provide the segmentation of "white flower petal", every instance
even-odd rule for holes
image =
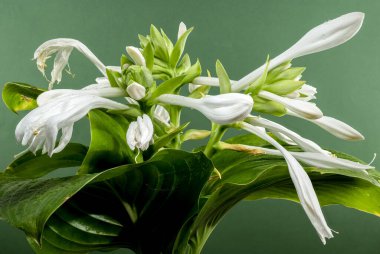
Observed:
[[[133,99],[137,101],[142,99],[145,97],[146,93],[146,88],[140,84],[136,82],[134,82],[129,85],[128,86],[126,90],[129,96]]]
[[[170,120],[170,116],[168,111],[162,106],[161,105],[157,105],[154,111],[154,117],[163,123],[167,125],[169,125]]]
[[[128,128],[126,138],[127,136],[127,143],[131,150],[133,150],[137,148],[143,151],[147,150],[153,139],[153,136],[154,130],[152,122],[148,115],[144,114],[143,117],[138,116],[137,121],[132,122]]]
[[[62,72],[68,63],[69,57],[74,47],[76,49],[89,59],[101,72],[102,74],[106,76],[106,69],[104,65],[84,44],[77,40],[66,38],[59,38],[57,39],[49,40],[44,43],[37,48],[34,54],[34,59],[37,60],[37,66],[40,71],[45,75],[46,60],[52,55],[56,53],[54,61],[54,65],[53,69],[51,73],[51,79],[49,85],[51,89],[55,82],[59,83],[61,80]]]
[[[326,242],[325,238],[332,238],[333,236],[331,229],[328,226],[326,222],[323,214],[317,197],[310,179],[307,174],[303,169],[296,159],[284,148],[272,138],[267,134],[257,129],[253,126],[247,123],[241,123],[241,127],[246,130],[269,142],[281,152],[287,163],[290,175],[296,189],[301,204],[314,227],[323,243],[325,244]]]

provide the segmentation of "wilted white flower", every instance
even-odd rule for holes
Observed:
[[[41,148],[43,148],[43,153],[46,153],[50,156],[63,150],[71,138],[74,123],[82,118],[91,110],[97,108],[120,110],[128,109],[128,106],[115,102],[111,100],[92,95],[80,93],[72,94],[72,93],[49,101],[28,113],[19,123],[16,128],[15,134],[18,141],[30,147],[26,148],[34,153]],[[59,144],[55,148],[57,136],[60,129],[62,133]]]
[[[167,125],[169,125],[170,120],[170,116],[168,111],[162,106],[161,105],[157,105],[154,111],[154,117],[163,123]]]
[[[137,121],[131,122],[128,128],[126,137],[128,146],[129,146],[132,151],[136,148],[137,148],[143,151],[147,150],[149,146],[152,141],[154,131],[152,122],[148,115],[144,114],[143,117],[138,116]]]
[[[326,50],[337,46],[349,40],[360,30],[364,17],[364,13],[358,12],[353,12],[341,16],[337,18],[324,23],[312,29],[308,32],[298,41],[292,46],[284,52],[270,61],[268,68],[270,70],[287,61],[302,56]],[[260,77],[266,68],[266,63],[264,65],[245,76],[236,83],[232,85],[232,91],[236,92],[245,89],[253,82]]]
[[[47,41],[41,45],[37,48],[34,54],[34,58],[37,62],[37,67],[45,77],[46,60],[56,53],[54,61],[54,65],[51,74],[51,79],[49,83],[49,89],[51,89],[56,81],[58,84],[62,78],[62,72],[68,63],[69,58],[71,53],[74,48],[76,49],[85,56],[100,70],[102,74],[106,76],[106,67],[84,44],[77,40],[66,38],[60,38]]]
[[[145,97],[146,93],[146,88],[140,84],[136,82],[134,82],[129,85],[128,85],[127,89],[126,89],[129,96],[133,99],[138,101]]]
[[[311,181],[309,177],[297,160],[283,147],[271,137],[266,133],[247,123],[240,123],[240,127],[245,130],[252,133],[265,140],[271,144],[280,151],[286,162],[288,166],[290,176],[292,180],[299,198],[301,204],[314,227],[323,243],[325,244],[326,242],[325,238],[332,238],[333,236],[331,229],[328,226],[326,222],[319,203],[317,196],[315,192]]]
[[[135,63],[136,65],[145,66],[146,66],[146,62],[144,57],[138,48],[132,46],[128,46],[127,48],[126,46],[126,50],[128,54],[132,59]]]
[[[182,96],[179,95],[167,94],[162,95],[156,99],[162,103],[187,107],[195,109],[199,111],[209,119],[213,122],[220,124],[227,124],[242,120],[246,118],[252,110],[253,104],[253,100],[251,96],[243,94],[235,93],[228,93],[212,96],[206,96],[200,99],[196,99]]]

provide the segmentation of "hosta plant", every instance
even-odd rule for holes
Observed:
[[[362,25],[364,14],[356,12],[344,15],[313,28],[291,47],[277,57],[267,59],[262,66],[236,81],[232,80],[220,61],[216,61],[215,70],[202,71],[200,63],[185,53],[185,44],[193,29],[180,24],[176,41],[169,39],[165,32],[152,25],[148,36],[139,35],[140,47],[127,46],[118,66],[106,66],[83,44],[77,40],[64,38],[49,40],[38,47],[34,54],[37,66],[44,76],[48,58],[54,57],[51,75],[47,75],[48,86],[41,88],[24,83],[12,82],[5,84],[2,96],[7,107],[14,112],[28,110],[15,129],[16,140],[26,147],[0,175],[0,218],[25,232],[27,240],[35,253],[86,253],[97,250],[108,251],[126,247],[137,253],[200,253],[207,239],[223,216],[241,200],[282,199],[299,202],[323,243],[335,234],[327,224],[320,206],[339,204],[376,215],[380,214],[380,197],[379,174],[372,166],[344,153],[325,149],[314,142],[267,118],[266,115],[302,118],[317,125],[338,138],[349,140],[363,140],[363,136],[349,125],[329,116],[325,116],[312,100],[316,99],[316,88],[306,83],[301,76],[305,68],[290,65],[293,59],[340,45],[354,36]],[[56,88],[68,63],[72,50],[78,50],[98,68],[102,76],[95,79],[96,83],[74,89]],[[183,107],[192,108],[210,121],[210,130],[194,129],[190,122],[182,122],[180,117]],[[75,123],[85,117],[90,122],[91,142],[87,145],[70,142]],[[205,145],[186,152],[182,147],[188,140],[205,139]],[[59,177],[53,171],[64,171],[71,167],[77,168],[76,174]],[[227,139],[222,136],[231,129],[240,135]]]

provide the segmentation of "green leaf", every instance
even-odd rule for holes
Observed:
[[[273,115],[278,116],[282,116],[286,114],[286,108],[281,104],[277,102],[264,99],[257,96],[253,96],[254,103],[253,108],[253,110],[259,112]]]
[[[25,231],[29,241],[36,253],[86,253],[93,250],[108,250],[114,248],[126,247],[146,253],[172,253],[172,248],[177,234],[184,223],[198,211],[198,202],[200,193],[213,168],[212,163],[201,153],[189,153],[178,150],[163,149],[146,162],[138,164],[130,164],[110,169],[101,173],[75,176],[55,179],[30,179],[11,177],[4,174],[0,174],[0,217],[6,220],[11,224]]]
[[[120,82],[119,78],[121,78],[121,74],[119,73],[106,68],[106,72],[108,80],[109,80],[110,84],[112,87],[116,87],[125,88],[122,83],[123,82]]]
[[[159,137],[159,138],[155,140],[155,142],[153,146],[154,151],[158,151],[161,148],[165,146],[180,133],[188,126],[190,122],[188,122],[178,127],[168,130],[167,133]]]
[[[204,205],[192,224],[188,243],[197,246],[202,246],[209,235],[226,212],[241,200],[254,200],[271,198],[276,199],[285,199],[298,202],[298,198],[288,171],[287,164],[281,156],[255,155],[249,153],[226,150],[222,150],[215,153],[212,159],[214,165],[222,175],[221,179],[214,179],[205,188],[205,195],[209,195],[205,201]],[[304,166],[305,170],[311,179],[321,204],[324,205],[339,204],[380,216],[380,202],[379,171],[369,169],[368,174],[362,171],[335,169],[324,169]],[[245,135],[230,139],[226,142],[268,147],[268,143],[252,135]],[[337,157],[358,161],[353,157],[337,152],[333,152]],[[288,150],[298,150],[297,147],[287,146]],[[181,248],[185,250],[190,247],[182,244]]]
[[[69,143],[64,150],[59,153],[55,154],[51,157],[46,154],[42,155],[40,152],[36,155],[30,152],[27,153],[18,158],[14,161],[6,168],[5,173],[9,175],[20,177],[37,178],[45,175],[57,169],[71,167],[80,166],[87,152],[87,147],[80,144]]]
[[[98,172],[106,169],[128,163],[133,162],[134,155],[126,143],[126,134],[129,124],[125,117],[118,115],[114,115],[108,114],[100,110],[93,110],[89,112],[89,116],[91,131],[91,143],[88,152],[78,173],[83,174]]]
[[[153,68],[154,62],[154,50],[152,45],[149,41],[144,48],[143,55],[146,61],[146,67],[150,70],[154,69]]]
[[[225,69],[222,64],[218,59],[216,62],[216,71],[219,81],[220,88],[220,92],[221,94],[226,93],[230,93],[231,91],[231,83],[228,75]]]
[[[282,95],[286,95],[291,93],[301,88],[305,83],[305,81],[285,80],[281,80],[270,84],[263,87],[263,90],[265,90],[276,94],[281,96]]]
[[[253,96],[258,94],[261,90],[267,79],[269,64],[270,63],[269,59],[269,55],[268,54],[266,61],[266,65],[262,75],[255,81],[251,84],[249,86],[245,92],[246,94],[250,94]]]
[[[32,110],[38,106],[36,100],[38,96],[42,93],[47,91],[27,84],[15,82],[10,82],[5,84],[2,93],[2,98],[5,104],[9,109],[15,113],[25,110]]]
[[[196,62],[196,63],[191,66],[183,75],[185,75],[185,78],[183,79],[183,83],[189,83],[193,81],[193,79],[199,76],[201,76],[200,75],[202,71],[201,66],[198,58]]]
[[[185,78],[184,74],[180,76],[176,77],[163,82],[156,88],[148,98],[148,102],[147,103],[148,105],[152,105],[155,104],[155,99],[161,95],[166,94],[171,94],[176,93],[176,92],[181,86],[185,84],[183,81]]]
[[[291,60],[285,62],[268,72],[267,79],[269,80],[273,80],[281,73],[285,71],[291,67]]]
[[[186,43],[186,41],[193,28],[190,28],[182,34],[180,38],[177,41],[170,55],[170,61],[169,63],[172,68],[175,68],[177,65],[178,61],[179,61],[181,56],[183,53]]]
[[[164,61],[164,62],[168,63],[169,59],[169,55],[165,40],[157,28],[153,25],[151,25],[150,30],[150,38],[154,48],[156,57],[157,57]]]
[[[293,67],[295,68],[290,68],[285,70],[281,72],[277,75],[275,76],[271,75],[271,79],[269,79],[269,74],[268,77],[268,81],[272,82],[270,83],[280,80],[294,80],[304,72],[306,68],[304,67]]]

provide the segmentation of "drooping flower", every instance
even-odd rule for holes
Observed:
[[[270,70],[287,61],[295,58],[322,51],[335,47],[351,39],[360,29],[364,19],[364,13],[358,12],[353,12],[341,16],[337,18],[324,23],[312,29],[308,32],[298,41],[288,49],[270,61],[268,68]],[[266,68],[266,63],[259,68],[250,73],[232,85],[232,91],[235,92],[246,89],[250,84],[260,77]]]
[[[196,99],[182,96],[179,95],[167,94],[162,95],[156,99],[162,103],[187,107],[195,109],[199,111],[209,119],[213,122],[220,124],[227,124],[242,120],[246,118],[250,113],[252,109],[253,105],[253,100],[251,96],[243,94],[235,93],[228,93],[212,96],[206,96],[200,99]]]
[[[59,38],[47,41],[41,45],[37,48],[34,54],[34,58],[37,62],[37,67],[45,77],[46,60],[52,56],[50,55],[56,54],[54,61],[54,65],[51,74],[51,78],[49,84],[49,89],[51,89],[56,82],[59,83],[62,78],[62,72],[67,65],[71,53],[74,48],[76,49],[91,61],[100,71],[106,77],[106,67],[84,44],[79,41],[74,39],[64,38]]]
[[[315,192],[311,181],[309,177],[297,160],[283,147],[276,141],[265,132],[247,123],[243,122],[239,124],[239,127],[265,140],[271,144],[280,151],[286,162],[288,166],[289,173],[294,185],[299,198],[301,204],[310,220],[317,232],[324,245],[326,242],[325,238],[329,239],[333,237],[332,230],[328,226],[325,219],[320,206],[317,196]]]
[[[71,138],[74,123],[82,118],[91,110],[97,108],[101,108],[119,110],[123,110],[128,109],[128,106],[94,95],[79,93],[72,93],[67,95],[58,97],[54,100],[50,100],[28,113],[19,123],[16,128],[15,134],[18,141],[22,143],[22,145],[28,145],[27,151],[28,150],[34,153],[38,150],[42,148],[44,153],[46,153],[50,156],[61,151],[67,145]],[[57,136],[60,130],[63,132],[57,147],[56,144]]]
[[[154,131],[152,122],[149,116],[145,114],[141,117],[137,117],[137,121],[131,122],[128,128],[126,137],[128,146],[129,146],[131,150],[135,150],[135,148],[139,149],[143,151],[147,150],[152,141]]]

